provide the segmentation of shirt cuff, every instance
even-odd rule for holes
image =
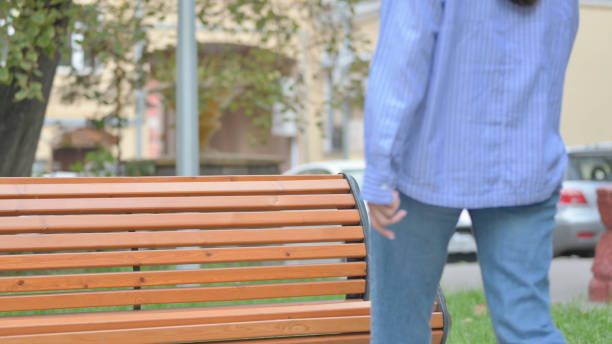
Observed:
[[[366,167],[360,195],[362,199],[370,203],[377,204],[388,204],[392,202],[394,197],[392,192],[395,188],[395,177],[389,172],[385,173],[370,167]]]

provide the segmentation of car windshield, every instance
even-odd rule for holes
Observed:
[[[358,185],[361,185],[363,180],[364,170],[362,169],[346,169],[348,170],[344,170],[343,172],[352,176],[357,181]]]
[[[612,181],[612,154],[609,156],[587,156],[579,155],[569,156],[569,160],[568,169],[566,175],[566,179],[573,180],[596,181]]]

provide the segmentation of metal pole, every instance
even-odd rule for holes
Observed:
[[[178,0],[178,44],[176,56],[177,74],[177,85],[176,89],[177,109],[177,165],[176,174],[182,176],[199,176],[199,157],[197,79],[197,44],[195,38],[195,0]]]
[[[177,145],[176,174],[180,176],[199,176],[199,151],[197,74],[197,44],[195,38],[195,0],[178,0],[178,43],[176,56],[177,76],[176,98],[177,102]],[[177,265],[177,269],[181,270],[200,269],[200,264],[187,264],[183,265]],[[182,249],[194,249],[197,247],[186,247]],[[197,285],[185,285],[193,287]]]

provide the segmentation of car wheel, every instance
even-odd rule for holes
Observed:
[[[607,174],[603,167],[596,167],[592,170],[591,175],[591,179],[595,181],[603,181],[607,179]]]

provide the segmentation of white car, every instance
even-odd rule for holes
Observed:
[[[362,184],[365,167],[365,162],[361,160],[336,160],[332,161],[324,161],[304,164],[294,167],[283,174],[301,175],[306,174],[337,174],[344,173],[353,176],[358,184]],[[471,255],[476,253],[476,244],[471,232],[471,221],[468,213],[464,210],[461,214],[457,226],[457,230],[449,242],[448,250],[450,255]]]
[[[605,229],[599,214],[596,191],[599,187],[612,184],[612,143],[598,145],[568,148],[568,156],[569,160],[563,183],[563,187],[556,217],[556,225],[553,236],[554,255],[576,254],[592,256],[599,240]]]

